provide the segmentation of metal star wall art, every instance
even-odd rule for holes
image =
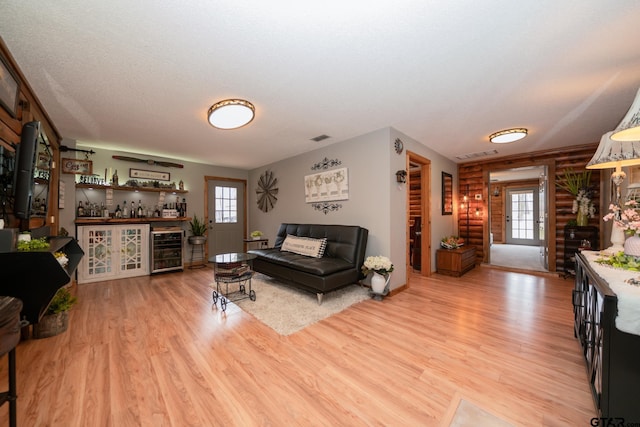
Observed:
[[[257,202],[259,209],[264,212],[267,212],[272,209],[277,201],[276,193],[278,195],[277,180],[273,175],[273,172],[266,170],[260,177],[258,181],[258,187],[256,190],[257,198],[258,196]]]

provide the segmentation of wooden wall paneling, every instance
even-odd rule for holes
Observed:
[[[506,213],[505,208],[505,186],[501,183],[492,183],[491,185],[489,198],[490,210],[491,228],[490,232],[493,233],[493,243],[504,243],[505,239],[504,233],[505,231],[505,217]],[[496,190],[498,194],[495,194]]]
[[[420,170],[414,170],[416,171],[409,170],[409,193],[410,219],[413,220],[417,216],[422,216],[422,207],[420,202],[421,196],[421,174]]]
[[[564,171],[570,168],[576,171],[583,170],[597,148],[598,143],[594,143],[566,148],[562,150],[552,150],[460,164],[458,168],[459,189],[462,196],[468,183],[471,197],[477,193],[486,194],[482,191],[489,188],[488,175],[490,170],[501,170],[536,165],[547,164],[549,171],[549,241],[549,271],[562,271],[564,252],[564,228],[568,221],[577,217],[572,211],[574,196],[561,189],[556,190],[557,181],[562,178]],[[488,222],[490,216],[485,214],[475,219],[472,211],[469,220],[469,244],[476,246],[478,262],[488,262],[489,234]],[[594,200],[596,204],[596,217],[589,220],[589,225],[601,227],[602,223],[601,219],[608,209],[604,202],[605,198],[600,195],[601,181],[601,170],[593,170],[591,179],[594,190]],[[463,238],[466,234],[466,212],[462,211],[458,217],[458,232]],[[601,229],[600,241],[603,242]]]
[[[45,224],[50,226],[52,235],[58,235],[58,220],[59,216],[58,205],[58,193],[60,154],[59,150],[61,138],[56,128],[41,104],[1,38],[0,39],[0,53],[7,61],[17,76],[20,84],[20,99],[16,119],[0,108],[0,141],[5,147],[19,144],[22,125],[30,121],[37,120],[41,122],[41,129],[47,136],[51,149],[55,166],[50,172],[50,177],[47,216]],[[11,216],[11,223],[7,225],[24,229],[30,228],[30,222],[21,223]]]

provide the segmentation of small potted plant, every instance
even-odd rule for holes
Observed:
[[[456,249],[464,245],[464,239],[463,239],[458,236],[452,235],[453,236],[448,236],[441,239],[440,245],[444,248],[449,249]]]
[[[31,239],[29,233],[29,240],[19,240],[17,243],[17,250],[26,252],[31,251],[43,251],[48,249],[50,245],[49,244],[45,237],[35,239]]]
[[[193,220],[189,222],[190,228],[192,235],[188,237],[189,244],[204,244],[206,240],[205,234],[207,230],[207,227],[205,222],[198,219],[197,215],[194,215]]]
[[[56,293],[48,306],[47,310],[38,323],[33,325],[33,332],[34,338],[44,338],[57,335],[67,330],[69,321],[69,311],[77,302],[77,297],[71,294],[67,287],[61,287]]]
[[[257,230],[250,232],[250,236],[255,240],[259,240],[262,238],[263,234],[261,231]]]

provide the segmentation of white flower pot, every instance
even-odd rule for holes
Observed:
[[[625,255],[635,256],[636,257],[640,257],[640,236],[634,235],[629,237],[625,240],[624,247],[624,251]]]
[[[390,279],[390,274],[386,277],[378,273],[374,272],[371,281],[371,288],[373,293],[381,295],[385,293],[385,289]]]

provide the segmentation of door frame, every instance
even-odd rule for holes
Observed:
[[[247,201],[248,198],[247,193],[247,180],[245,179],[214,176],[204,175],[204,220],[206,224],[209,224],[209,202],[208,198],[209,190],[209,181],[223,181],[239,183],[243,184],[243,195],[242,208],[244,212],[243,217],[243,222],[242,226],[243,232],[243,239],[247,239],[247,215],[248,211],[247,206],[248,206]],[[209,260],[209,246],[208,243],[205,247],[205,259]]]
[[[556,228],[556,219],[555,212],[556,208],[555,197],[555,184],[556,168],[555,159],[546,159],[544,160],[531,160],[513,161],[503,165],[489,164],[483,165],[483,183],[485,200],[487,200],[490,183],[490,172],[497,172],[531,166],[546,166],[547,174],[547,212],[552,213],[548,215],[547,227],[545,238],[547,249],[547,254],[548,260],[555,260],[556,256],[556,240],[555,236]],[[483,263],[490,264],[490,218],[483,223]],[[555,262],[549,262],[547,270],[551,272],[557,271]]]
[[[421,264],[420,275],[426,277],[431,276],[431,175],[431,161],[425,157],[408,150],[406,152],[406,170],[409,171],[411,163],[418,163],[421,167],[420,185],[421,221]],[[405,215],[406,235],[405,239],[406,243],[405,247],[406,251],[405,257],[406,261],[406,276],[410,277],[412,270],[410,259],[410,225],[409,221],[410,211],[410,201],[409,188],[407,183]],[[410,286],[411,281],[407,279],[407,287]]]

